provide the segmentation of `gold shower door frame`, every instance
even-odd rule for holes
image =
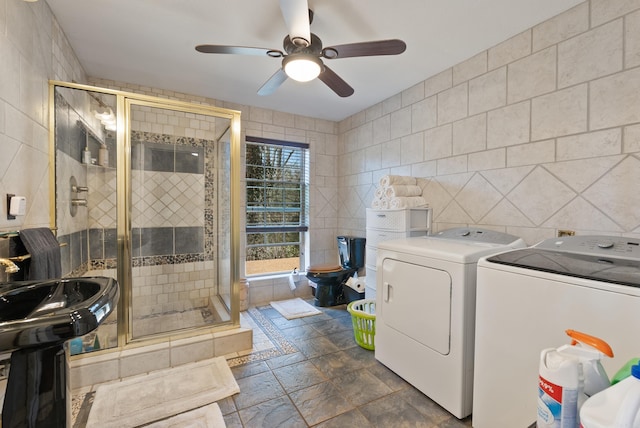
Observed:
[[[118,347],[96,352],[89,354],[106,353],[121,350],[129,344],[136,344],[158,342],[176,338],[193,336],[208,331],[219,331],[240,326],[239,311],[240,246],[240,141],[240,111],[180,101],[80,84],[51,80],[49,84],[50,208],[50,222],[52,230],[56,230],[56,186],[55,95],[55,87],[75,89],[116,96],[116,118],[117,122],[116,139],[116,182],[117,280],[121,291],[117,309]],[[133,105],[165,109],[229,120],[230,128],[230,242],[230,279],[231,288],[230,320],[210,326],[197,327],[190,330],[172,331],[138,339],[133,338],[132,314],[133,310],[132,282],[133,278],[132,228],[131,108]]]

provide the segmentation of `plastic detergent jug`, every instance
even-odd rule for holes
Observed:
[[[631,376],[631,372],[632,366],[636,365],[640,362],[640,358],[636,357],[628,361],[611,379],[611,385],[615,385],[617,383],[630,376]]]
[[[579,411],[588,396],[603,390],[610,385],[609,380],[600,362],[601,356],[606,355],[612,357],[613,353],[609,345],[601,339],[573,330],[565,331],[572,339],[572,343],[558,348],[549,348],[542,351],[540,355],[537,428],[575,428],[579,426]]]
[[[591,397],[585,402],[580,411],[581,428],[640,428],[640,363],[631,367],[631,376],[624,379],[612,386]]]

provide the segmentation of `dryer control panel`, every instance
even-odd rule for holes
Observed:
[[[571,236],[547,239],[535,245],[534,248],[586,255],[603,256],[640,260],[640,239],[612,236],[587,235],[583,236]]]

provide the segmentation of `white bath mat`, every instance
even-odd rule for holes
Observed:
[[[298,297],[294,299],[280,301],[270,302],[271,306],[287,319],[292,319],[310,316],[319,314],[322,312]]]
[[[227,428],[219,406],[215,403],[209,405],[160,421],[145,426],[145,428],[223,428]]]
[[[239,392],[239,388],[224,357],[218,357],[212,359],[180,366],[126,379],[120,382],[98,386],[86,427],[89,428],[117,428],[134,427],[163,419],[207,405]]]

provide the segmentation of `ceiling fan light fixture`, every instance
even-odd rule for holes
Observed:
[[[316,78],[321,72],[323,68],[323,64],[319,58],[310,54],[296,54],[287,56],[283,61],[283,68],[288,77],[300,82],[307,82]]]

